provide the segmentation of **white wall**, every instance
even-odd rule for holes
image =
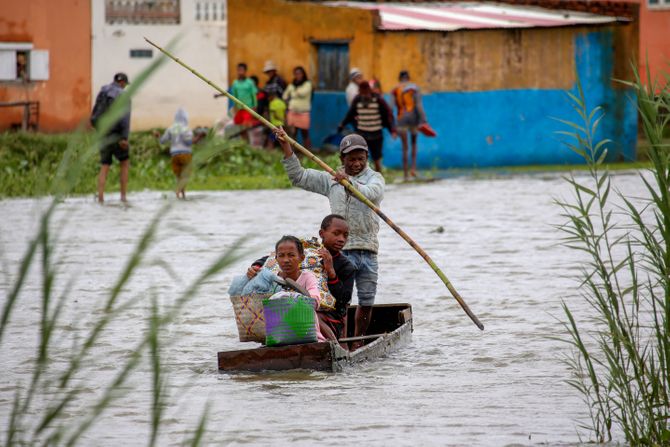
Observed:
[[[181,0],[181,23],[177,25],[161,25],[105,24],[105,0],[92,0],[92,62],[93,102],[101,86],[112,82],[115,72],[124,72],[128,74],[131,83],[138,74],[159,56],[159,50],[153,49],[153,58],[130,58],[130,50],[154,48],[144,41],[145,36],[161,46],[165,46],[174,37],[182,33],[182,38],[172,53],[224,89],[228,88],[227,77],[227,28],[225,22],[195,22],[195,5],[197,0]],[[178,107],[183,106],[188,112],[191,126],[210,126],[226,114],[228,101],[224,98],[213,99],[214,90],[181,66],[169,60],[149,80],[133,99],[131,130],[141,130],[159,126],[166,127],[172,123],[174,114]]]

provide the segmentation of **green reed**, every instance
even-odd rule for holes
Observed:
[[[65,196],[77,191],[86,172],[97,156],[100,143],[113,122],[121,116],[130,98],[164,62],[160,57],[139,76],[102,119],[101,127],[94,135],[81,133],[71,137],[57,164],[43,164],[44,174],[34,190],[50,196],[50,202],[40,214],[36,232],[30,241],[4,296],[0,317],[0,351],[5,355],[18,302],[39,299],[40,305],[39,323],[35,327],[37,341],[29,380],[16,384],[10,415],[3,428],[5,434],[2,443],[7,446],[24,445],[78,445],[92,426],[120,397],[130,386],[128,379],[139,373],[143,362],[151,366],[151,380],[147,387],[151,394],[151,407],[147,409],[149,425],[147,444],[160,445],[160,434],[164,413],[169,404],[167,392],[168,380],[161,353],[167,341],[165,327],[175,321],[198,293],[201,287],[237,259],[235,250],[216,257],[212,264],[166,305],[159,307],[155,295],[148,291],[139,297],[127,297],[127,287],[146,263],[148,250],[155,245],[163,217],[168,213],[174,202],[167,204],[158,211],[140,237],[113,285],[100,304],[103,313],[93,319],[90,329],[80,329],[64,364],[53,362],[52,353],[63,350],[62,340],[70,338],[63,312],[72,299],[75,278],[62,278],[57,257],[59,239],[57,229],[62,222],[56,213]],[[111,380],[101,383],[99,378],[90,377],[85,366],[96,359],[98,343],[113,323],[118,322],[132,307],[144,306],[150,309],[144,333],[120,360]],[[204,439],[208,414],[207,406],[188,440],[188,445],[200,445]],[[217,154],[217,147],[206,144],[194,163],[196,169]],[[37,273],[40,286],[38,297],[25,291],[30,275]],[[95,398],[84,398],[91,386],[101,391]],[[145,295],[151,297],[151,303],[146,303]],[[161,261],[151,260],[152,266]]]
[[[612,187],[610,175],[604,164],[609,140],[594,141],[603,112],[599,107],[588,111],[580,85],[576,95],[569,94],[570,100],[580,119],[576,122],[560,120],[570,128],[560,133],[567,138],[565,145],[585,158],[588,168],[587,179],[566,178],[572,189],[573,199],[558,201],[566,221],[560,228],[566,235],[565,245],[583,253],[587,258],[581,269],[581,296],[593,311],[583,315],[575,314],[567,303],[562,304],[567,319],[563,322],[572,350],[567,362],[573,377],[567,382],[581,393],[590,415],[590,422],[580,426],[593,432],[596,442],[605,442],[622,433],[628,445],[670,445],[670,398],[668,392],[670,377],[670,191],[670,152],[662,137],[670,120],[670,96],[667,87],[661,89],[649,79],[643,84],[638,76],[635,82],[624,83],[637,94],[639,113],[648,142],[651,167],[639,176],[645,187],[645,198],[626,197]],[[612,197],[617,197],[621,204],[613,203]]]
[[[74,146],[81,152],[94,144],[95,134],[90,132],[78,132],[71,134],[48,134],[0,132],[0,197],[39,196],[49,193],[47,186],[52,183],[60,162],[70,148]],[[214,150],[215,154],[203,159],[201,165],[189,180],[188,190],[221,190],[290,188],[290,183],[280,162],[283,156],[281,151],[254,148],[239,139],[233,141],[209,133],[206,139],[194,146],[194,156],[208,148]],[[175,185],[167,147],[161,147],[151,131],[133,131],[129,137],[131,162],[129,184],[129,191],[154,190],[172,190]],[[97,153],[81,166],[77,179],[71,189],[72,193],[83,194],[94,193],[99,167]],[[112,169],[107,183],[109,190],[118,190],[118,170]],[[336,167],[340,164],[337,155],[328,155],[324,158],[331,166]],[[306,161],[308,167],[317,167],[310,161]]]

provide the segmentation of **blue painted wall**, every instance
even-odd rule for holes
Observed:
[[[582,163],[583,159],[562,145],[556,130],[568,130],[566,126],[552,119],[557,118],[579,122],[579,118],[564,90],[524,89],[475,92],[440,92],[424,95],[424,105],[429,122],[438,134],[437,138],[419,137],[418,165],[422,168],[482,167],[539,164],[571,164]],[[613,88],[613,36],[611,31],[598,31],[577,36],[574,43],[576,68],[582,84],[588,108],[602,106],[606,116],[601,122],[597,138],[608,138],[614,141],[609,148],[608,161],[634,160],[636,155],[637,117],[634,91],[621,87]],[[344,93],[327,93],[317,92],[314,98],[311,133],[314,144],[318,146],[328,134],[333,133],[347,110]],[[393,141],[387,133],[384,148],[384,166],[402,167],[400,141]],[[570,91],[577,94],[576,84]]]

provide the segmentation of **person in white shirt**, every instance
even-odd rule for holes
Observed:
[[[362,71],[358,68],[354,67],[350,71],[349,77],[350,81],[345,90],[347,106],[350,107],[354,99],[359,93],[359,87],[360,83],[364,80]]]

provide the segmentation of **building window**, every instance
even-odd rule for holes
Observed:
[[[133,58],[152,58],[153,56],[153,50],[151,49],[131,49],[130,52],[130,57]]]
[[[180,0],[105,0],[105,19],[107,24],[166,24],[168,25],[180,23]]]
[[[6,43],[0,42],[0,81],[12,81],[16,82],[43,81],[49,79],[49,54],[48,50],[39,50],[33,49],[32,43],[7,42]]]
[[[657,8],[661,8],[665,9],[666,8],[670,8],[670,0],[647,0],[648,4],[648,6],[652,9]]]
[[[221,0],[217,1],[204,1],[196,0],[195,5],[195,20],[199,22],[221,22],[226,20],[226,2]]]
[[[331,43],[325,42],[323,43],[316,43],[318,68],[317,73],[317,89],[322,90],[337,91],[344,90],[348,82],[349,60],[349,45],[344,43]]]

